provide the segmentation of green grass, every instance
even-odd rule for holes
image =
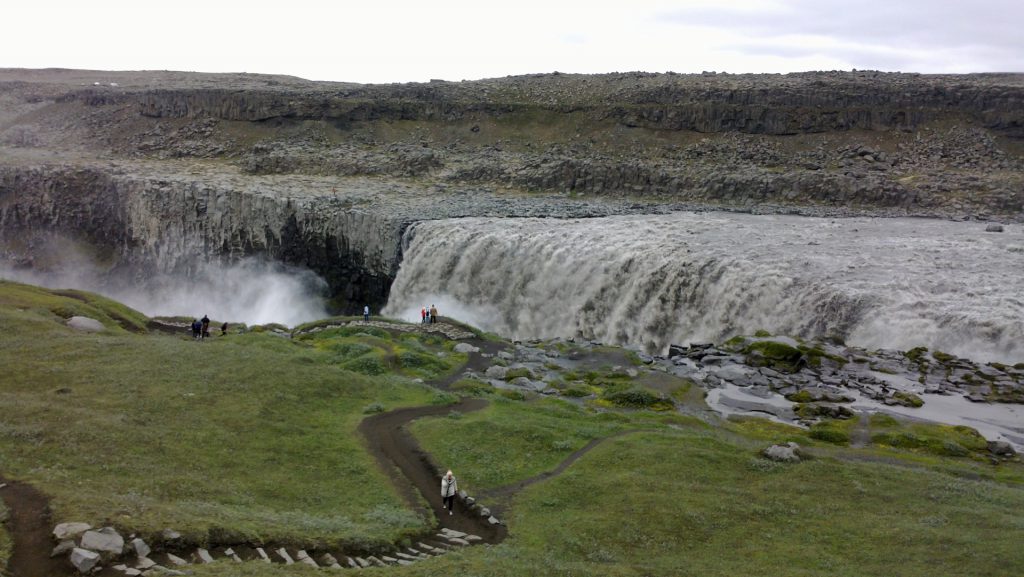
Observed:
[[[459,475],[460,487],[471,492],[499,487],[553,469],[570,454],[595,438],[603,437],[621,429],[623,425],[560,400],[540,400],[527,404],[497,398],[486,409],[465,415],[456,421],[449,419],[419,419],[410,428],[421,444],[441,467],[450,468]]]
[[[856,420],[824,421],[808,430],[752,417],[706,422],[676,413],[579,405],[562,399],[509,400],[479,381],[461,380],[452,387],[457,394],[486,394],[492,403],[482,411],[418,420],[409,427],[435,463],[455,470],[462,488],[475,495],[550,471],[593,439],[605,439],[560,475],[532,485],[502,503],[510,537],[497,546],[468,548],[407,567],[367,570],[369,574],[408,576],[460,575],[691,576],[996,576],[1020,573],[1024,557],[1018,538],[1024,527],[1024,467],[1015,462],[992,465],[984,458],[984,441],[970,428],[903,422],[881,414],[869,420],[874,445],[864,450],[843,446]],[[170,526],[197,543],[218,536],[306,545],[389,543],[426,526],[397,496],[386,473],[379,471],[354,430],[365,414],[412,405],[445,404],[455,397],[414,383],[412,379],[448,374],[466,360],[450,351],[450,342],[431,336],[333,328],[291,340],[264,332],[216,337],[206,342],[135,331],[122,328],[133,313],[98,299],[73,298],[4,282],[0,287],[0,326],[5,327],[0,365],[8,369],[0,388],[0,468],[7,477],[26,480],[51,497],[55,521],[86,521],[148,536]],[[701,403],[701,389],[683,381],[652,383],[609,373],[610,367],[585,372],[586,389],[605,394],[645,387],[681,402]],[[313,575],[308,567],[219,562],[188,568],[198,576]],[[54,307],[85,306],[110,329],[97,335],[68,330]],[[791,441],[807,446],[815,458],[796,464],[778,464],[758,456],[768,444]],[[375,377],[343,368],[358,361],[385,369]],[[0,564],[10,549],[9,536],[0,531]]]
[[[6,286],[1,289],[0,324],[7,328],[0,354],[0,366],[17,368],[6,372],[0,392],[0,462],[6,475],[26,480],[51,496],[55,520],[83,520],[94,525],[110,524],[143,534],[173,527],[199,543],[212,534],[301,542],[387,541],[422,528],[425,521],[410,513],[354,433],[365,407],[376,402],[391,408],[429,403],[434,393],[428,388],[394,376],[371,378],[341,369],[334,363],[332,346],[320,350],[267,334],[234,335],[203,342],[161,335],[136,335],[116,328],[101,334],[84,334],[68,328],[49,310],[67,298]],[[349,492],[343,487],[369,483],[375,491]]]

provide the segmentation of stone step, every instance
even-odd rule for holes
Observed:
[[[295,564],[293,559],[283,547],[276,550],[275,552],[279,558],[281,558],[286,565]]]
[[[205,564],[212,563],[214,560],[210,554],[207,550],[202,548],[198,548],[194,555],[198,562]]]
[[[350,557],[346,557],[347,564],[352,568],[359,568],[361,567],[354,558]]]
[[[324,566],[329,567],[333,569],[341,569],[342,567],[334,556],[329,553],[323,553],[319,558],[320,564]]]
[[[176,566],[182,566],[189,565],[189,562],[171,553],[167,553],[167,558],[169,563]]]
[[[319,567],[315,560],[311,558],[305,550],[298,550],[296,554],[296,560],[300,562],[308,565],[314,567]]]
[[[384,567],[388,565],[385,562],[378,558],[374,556],[370,556],[366,559],[374,565],[381,567]]]
[[[355,557],[355,560],[361,568],[366,568],[371,566],[371,563],[365,559],[360,557]]]
[[[232,548],[229,548],[224,551],[224,555],[229,558],[230,558],[236,562],[242,562],[242,560],[236,553]]]
[[[270,563],[271,561],[269,557],[263,548],[259,547],[256,548],[257,553],[259,556],[260,560],[261,560],[267,563]]]

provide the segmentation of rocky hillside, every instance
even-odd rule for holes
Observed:
[[[0,216],[8,257],[30,258],[23,230],[73,232],[116,253],[119,264],[146,263],[170,271],[197,253],[208,256],[264,253],[310,267],[327,276],[341,302],[382,301],[398,264],[402,230],[414,219],[477,214],[572,216],[662,210],[679,206],[836,214],[912,215],[1021,221],[1024,215],[1024,74],[944,76],[866,72],[825,72],[782,75],[676,74],[536,75],[463,82],[379,85],[312,82],[290,77],[257,75],[0,69]]]

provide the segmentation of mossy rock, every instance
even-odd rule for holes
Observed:
[[[796,403],[809,403],[815,401],[814,397],[809,391],[805,390],[800,390],[800,391],[786,395],[785,398],[790,401]]]
[[[532,380],[536,379],[534,375],[530,369],[525,367],[509,369],[506,374],[505,381],[511,381],[516,378],[523,377]]]
[[[652,391],[642,387],[636,386],[627,388],[614,390],[607,390],[602,394],[601,399],[609,402],[613,405],[621,407],[634,408],[646,408],[651,409],[664,407],[665,405],[674,406],[671,401]]]
[[[893,398],[900,405],[913,408],[918,408],[924,405],[924,402],[918,395],[901,391],[894,392]]]
[[[926,356],[928,353],[928,349],[925,347],[916,347],[904,353],[904,356],[911,361],[919,364],[927,362]]]
[[[759,341],[748,344],[742,351],[747,355],[747,363],[755,366],[763,364],[784,372],[795,372],[804,354],[800,349],[778,341]]]

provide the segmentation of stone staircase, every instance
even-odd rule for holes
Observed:
[[[286,565],[303,564],[313,567],[332,570],[409,565],[483,542],[479,536],[446,528],[429,537],[423,537],[412,546],[398,547],[386,554],[368,555],[353,555],[335,551],[309,551],[302,549],[270,546],[266,547],[237,546],[233,547],[197,548],[188,551],[174,548],[173,541],[162,544],[160,552],[154,551],[140,538],[132,539],[125,547],[123,539],[110,527],[96,531],[84,531],[82,542],[74,536],[63,541],[54,555],[70,553],[71,564],[81,573],[97,572],[106,566],[118,573],[131,577],[141,576],[188,575],[190,566],[222,562],[239,563],[262,563]],[[94,550],[82,547],[89,544],[87,534],[97,534],[108,540]],[[55,529],[55,536],[59,534],[64,524]]]

